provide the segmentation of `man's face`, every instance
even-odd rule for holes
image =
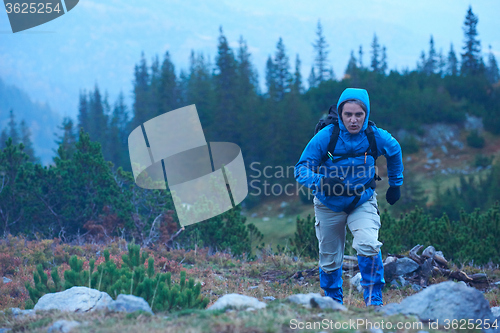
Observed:
[[[358,104],[352,103],[346,103],[343,107],[342,114],[341,112],[341,117],[345,127],[346,127],[350,134],[355,134],[359,133],[363,125],[366,115],[362,108]]]

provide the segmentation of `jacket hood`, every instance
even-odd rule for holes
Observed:
[[[354,99],[358,100],[362,102],[366,105],[367,112],[361,131],[366,130],[368,123],[370,112],[370,106],[368,93],[365,89],[353,88],[348,88],[343,91],[340,97],[337,104],[337,110],[341,103],[349,99]],[[339,112],[339,126],[341,130],[346,131],[347,129],[344,125]]]

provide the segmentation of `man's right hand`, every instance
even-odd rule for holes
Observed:
[[[340,178],[336,177],[323,177],[321,181],[321,191],[327,196],[341,196],[345,189],[344,184]]]

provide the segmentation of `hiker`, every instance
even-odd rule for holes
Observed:
[[[378,241],[378,232],[381,225],[375,190],[375,179],[380,179],[376,173],[375,158],[383,154],[387,160],[388,177],[390,186],[386,194],[386,201],[392,205],[400,199],[400,187],[403,182],[403,173],[402,152],[399,143],[386,131],[377,127],[369,120],[370,110],[369,97],[367,91],[363,89],[347,88],[341,95],[337,104],[339,118],[338,125],[330,124],[318,132],[308,143],[295,167],[295,178],[301,184],[310,188],[315,196],[313,200],[316,218],[315,229],[319,244],[319,263],[320,285],[326,295],[343,304],[342,269],[347,225],[353,235],[352,247],[356,250],[366,305],[381,306],[383,302],[382,297],[382,289],[385,283],[383,265],[380,248],[383,244]]]

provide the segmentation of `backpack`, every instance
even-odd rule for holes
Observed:
[[[338,139],[340,133],[339,120],[336,104],[330,106],[327,117],[319,120],[315,127],[315,135],[322,129],[331,124],[335,125],[334,126],[329,142],[327,154],[322,159],[322,165],[329,158],[335,163],[346,158],[353,157],[365,156],[365,161],[367,155],[371,155],[375,159],[375,164],[378,157],[377,145],[372,127],[377,125],[373,121],[369,120],[365,133],[369,142],[369,146],[366,152],[362,153],[347,153],[345,154],[335,153],[335,149]],[[376,173],[375,180],[382,180]],[[339,156],[338,158],[334,158],[334,156]]]

